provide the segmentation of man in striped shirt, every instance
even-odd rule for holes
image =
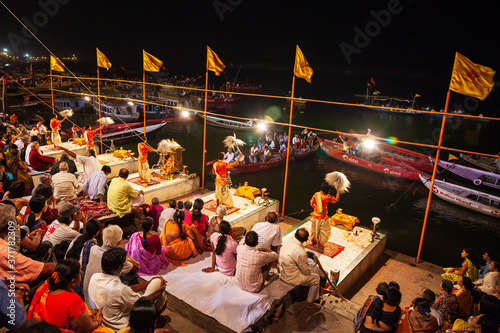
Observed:
[[[256,248],[258,241],[258,235],[254,230],[247,233],[245,240],[245,244],[237,246],[237,256],[236,277],[239,287],[244,290],[251,292],[258,292],[261,290],[265,280],[265,274],[267,277],[269,270],[263,270],[264,266],[278,259],[278,254],[266,248]]]

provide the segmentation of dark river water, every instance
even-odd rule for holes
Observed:
[[[387,247],[411,256],[416,256],[422,229],[428,191],[420,182],[406,181],[392,178],[336,161],[317,150],[315,157],[290,162],[285,214],[300,219],[307,217],[311,210],[309,202],[313,194],[318,191],[326,173],[336,171],[344,172],[352,184],[350,192],[342,195],[339,203],[329,205],[330,214],[341,207],[344,212],[358,217],[362,225],[371,227],[371,220],[374,216],[381,218],[380,231],[388,235]],[[302,126],[347,132],[367,133],[368,127],[376,137],[395,137],[403,141],[427,144],[437,144],[442,118],[428,115],[390,114],[362,108],[307,103],[307,107],[294,109],[293,123]],[[421,259],[444,266],[461,264],[460,254],[463,247],[471,247],[479,257],[486,249],[499,253],[500,220],[467,210],[433,197],[421,255]],[[495,154],[499,148],[497,141],[491,139],[496,136],[497,123],[455,117],[446,121],[443,146]],[[154,148],[161,139],[174,139],[186,149],[183,156],[184,162],[192,172],[202,173],[203,122],[201,118],[195,117],[189,121],[167,124],[160,132],[148,137],[148,141]],[[256,118],[269,115],[276,121],[288,123],[288,115],[285,103],[281,100],[254,98],[250,101],[244,98],[233,106],[224,106],[210,111]],[[246,182],[253,186],[268,189],[270,196],[282,201],[283,195],[285,165],[257,173],[231,176],[234,186]],[[207,126],[207,161],[215,159],[218,152],[224,150],[222,140],[234,131]],[[258,140],[259,133],[241,131],[236,133],[238,138],[243,139],[248,145],[242,150],[247,153],[250,146]],[[214,189],[214,177],[206,167],[205,188]],[[95,116],[73,117],[79,125],[93,123]],[[315,131],[320,137],[331,139],[335,138],[334,134]],[[288,131],[287,127],[275,126],[270,131],[281,133]],[[137,142],[128,142],[122,146],[137,151]],[[414,146],[407,148],[430,154],[435,152]],[[157,162],[157,157],[150,154],[150,164]],[[448,159],[448,152],[442,152],[441,158]],[[300,128],[291,132],[298,133]]]

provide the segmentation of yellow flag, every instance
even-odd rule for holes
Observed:
[[[296,47],[296,53],[294,69],[294,73],[297,77],[305,79],[307,82],[311,83],[311,78],[313,74],[313,69],[309,66],[307,61],[304,55],[300,49],[298,45]]]
[[[64,65],[60,59],[56,58],[51,55],[50,58],[50,69],[54,71],[65,71],[64,69]]]
[[[454,156],[453,154],[449,154],[448,161],[454,160],[458,160],[458,157]]]
[[[420,97],[422,96],[418,94],[415,94],[415,98]]]
[[[148,54],[144,49],[143,52],[143,67],[145,71],[159,72],[163,62],[158,59],[150,54]]]
[[[222,62],[216,53],[207,46],[207,70],[214,71],[217,76],[220,76],[220,74],[224,69],[226,67]]]
[[[494,84],[493,78],[495,71],[488,67],[473,63],[467,58],[457,52],[455,59],[452,76],[449,89],[461,94],[475,97],[483,101],[491,91]]]
[[[97,55],[97,65],[100,67],[106,68],[108,71],[111,67],[111,64],[107,57],[97,48],[96,47]]]

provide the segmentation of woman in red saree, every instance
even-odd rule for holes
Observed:
[[[111,330],[100,326],[101,320],[101,310],[91,312],[86,306],[83,300],[71,288],[78,284],[81,278],[80,273],[80,263],[74,259],[66,259],[57,265],[54,272],[50,278],[39,287],[35,294],[28,311],[27,319],[36,319],[39,321],[45,321],[58,327],[63,332],[77,332],[81,333],[98,332],[114,332]]]

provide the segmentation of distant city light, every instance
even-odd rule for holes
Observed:
[[[90,101],[90,97],[89,96],[85,96],[84,98],[86,101]]]
[[[135,104],[133,102],[129,101],[128,100],[128,105],[132,106]]]
[[[8,49],[7,48],[3,48],[4,53],[5,52],[8,52]]]
[[[29,54],[27,53],[26,52],[25,57],[29,57]]]

